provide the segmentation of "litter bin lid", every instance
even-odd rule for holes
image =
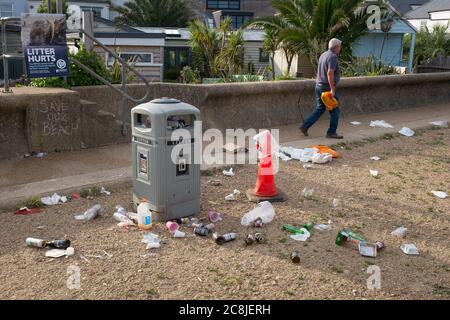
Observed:
[[[172,98],[164,97],[161,98],[152,100],[151,103],[164,104],[171,104],[180,103],[180,101],[176,99]]]

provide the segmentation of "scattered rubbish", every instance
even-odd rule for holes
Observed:
[[[128,212],[121,206],[119,205],[116,206],[116,210],[115,213],[114,211],[113,218],[120,223],[116,224],[120,227],[134,226],[136,225],[134,221],[130,218],[130,213],[126,213]]]
[[[27,238],[26,239],[26,245],[30,247],[45,248],[62,249],[66,249],[71,246],[69,245],[71,244],[70,240],[60,240],[46,241],[41,239],[29,237]]]
[[[402,127],[398,132],[403,135],[409,137],[413,136],[416,133],[413,130],[407,127]]]
[[[173,233],[175,239],[176,238],[182,238],[186,237],[186,236],[185,232],[179,231],[181,230],[177,230]]]
[[[433,191],[435,190],[431,191],[432,194],[439,198],[444,199],[448,197],[448,194],[446,192],[442,191]]]
[[[310,236],[310,232],[305,228],[301,228],[302,233],[297,233],[290,235],[290,238],[297,241],[306,241]]]
[[[208,224],[203,227],[207,229],[210,231],[214,230],[215,229],[215,225],[212,223]]]
[[[73,247],[69,247],[66,249],[51,249],[46,251],[45,255],[46,257],[57,258],[64,256],[73,256],[75,253],[75,251]]]
[[[314,227],[314,229],[321,231],[326,231],[331,230],[331,226],[326,224],[316,224]]]
[[[159,248],[160,248],[160,239],[158,235],[151,233],[145,233],[143,236],[142,242],[147,244],[146,249]]]
[[[305,198],[309,198],[313,196],[314,190],[313,188],[309,188],[305,187],[302,192],[302,194]]]
[[[100,204],[96,204],[96,205],[92,207],[86,211],[82,215],[78,215],[74,216],[75,219],[81,221],[85,221],[83,222],[89,221],[97,217],[101,209],[101,205]]]
[[[100,192],[102,194],[104,194],[108,196],[111,195],[111,192],[105,189],[106,188],[102,186]]]
[[[291,254],[291,260],[292,262],[297,264],[300,263],[300,255],[298,251],[293,251]]]
[[[369,125],[371,127],[390,128],[393,128],[393,126],[385,121],[386,120],[374,120],[376,121],[371,121]]]
[[[379,161],[381,158],[377,156],[374,156],[370,157],[370,160]]]
[[[332,206],[333,208],[337,208],[339,205],[340,204],[340,200],[336,198],[334,198],[332,202]]]
[[[448,122],[444,120],[437,120],[439,121],[434,121],[429,123],[432,124],[436,126],[446,127],[448,124]]]
[[[213,236],[213,238],[218,245],[222,245],[227,242],[234,240],[237,238],[237,233],[228,233],[221,235],[218,233],[214,233]]]
[[[303,163],[303,168],[308,170],[309,169],[313,169],[314,167],[314,165],[312,164],[305,163],[304,165]]]
[[[173,234],[174,233],[179,229],[179,225],[175,222],[171,221],[167,221],[169,222],[166,222],[166,226],[169,231]]]
[[[275,152],[275,156],[279,157],[281,160],[286,161],[292,160],[292,158],[291,158],[282,152]]]
[[[59,204],[60,201],[63,202],[65,201],[62,201],[62,197],[60,196],[56,193],[55,193],[50,197],[51,196],[43,197],[41,198],[41,202],[45,205],[50,206]],[[67,202],[67,197],[66,200]]]
[[[379,173],[378,170],[371,170],[370,168],[370,173],[373,177],[377,177]]]
[[[402,244],[400,248],[405,254],[412,255],[419,255],[419,252],[417,248],[414,244]]]
[[[324,151],[329,147],[320,145],[310,148],[298,149],[291,147],[283,147],[279,150],[291,158],[298,160],[305,163],[309,162],[318,163],[326,163],[332,161],[333,155]],[[329,152],[336,153],[331,148]]]
[[[216,179],[210,179],[212,180],[208,180],[207,183],[214,186],[219,186],[221,185],[221,181]]]
[[[40,158],[44,157],[48,154],[44,152],[39,152],[35,154],[35,157]]]
[[[263,223],[261,218],[256,219],[253,223],[253,226],[257,228],[262,228],[264,225],[264,223]]]
[[[43,241],[45,240],[29,237],[27,238],[26,239],[26,245],[30,247],[43,248],[47,247],[46,246],[46,241]]]
[[[233,172],[233,168],[230,168],[229,171],[223,170],[223,175],[228,176],[233,176],[236,174]]]
[[[377,253],[377,246],[374,244],[373,244],[366,242],[359,242],[358,244],[358,248],[361,255],[363,256],[372,257],[376,257]]]
[[[264,243],[266,240],[263,234],[261,233],[255,233],[254,237],[256,241],[256,242],[260,243]]]
[[[313,146],[308,146],[308,148],[313,148],[318,150],[318,153],[323,154],[328,154],[332,155],[333,158],[338,158],[339,156],[338,152],[337,152],[328,146],[326,145],[311,145]]]
[[[254,243],[255,239],[254,235],[250,234],[247,234],[245,240],[246,245],[250,245]]]
[[[22,207],[18,210],[14,212],[16,213],[13,214],[20,215],[28,215],[36,213],[38,213],[42,210],[39,208],[34,208],[30,209],[26,207]]]
[[[209,211],[208,213],[208,217],[209,221],[213,223],[218,223],[216,222],[222,221],[222,218],[220,213],[213,211]]]
[[[150,208],[150,204],[146,202],[141,202],[143,203],[140,203],[137,209],[137,213],[138,227],[139,228],[143,230],[148,230],[153,227],[152,226],[153,221],[152,217],[152,213]]]
[[[366,239],[362,236],[350,230],[344,229],[343,229],[338,232],[338,233],[335,241],[336,245],[341,245],[346,241],[358,243],[361,241],[366,243]]]
[[[361,125],[361,122],[355,121],[349,122],[353,125]]]
[[[80,257],[84,258],[88,263],[89,261],[84,257],[88,257],[100,259],[110,259],[114,256],[111,254],[110,254],[104,250],[102,250],[102,255],[97,255],[85,254],[84,256],[80,255]]]
[[[228,194],[230,195],[225,196],[225,200],[228,201],[233,201],[237,200],[237,196],[242,192],[238,191],[240,190],[234,189],[232,194]]]
[[[248,152],[248,150],[246,147],[240,146],[235,145],[237,144],[231,143],[227,143],[223,146],[223,150],[226,152],[233,153],[235,154],[241,152]]]
[[[390,234],[398,237],[404,237],[408,229],[404,227],[400,227],[396,229]]]
[[[196,235],[203,236],[208,236],[210,232],[211,231],[203,226],[198,226],[194,228],[194,232]]]
[[[273,220],[275,216],[275,212],[273,207],[271,203],[268,201],[263,201],[259,203],[257,207],[252,210],[244,215],[241,220],[241,224],[244,226],[250,226],[256,219],[261,218],[262,222],[265,224],[269,223]]]
[[[74,191],[71,195],[72,200],[79,200],[81,197],[79,193],[75,192]]]

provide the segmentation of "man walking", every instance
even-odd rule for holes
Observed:
[[[321,98],[322,93],[325,92],[331,91],[334,97],[338,100],[338,96],[336,92],[336,87],[340,79],[340,72],[339,68],[338,55],[341,51],[341,46],[342,42],[338,39],[334,38],[329,41],[328,50],[320,56],[319,60],[315,91],[317,104],[315,109],[306,119],[303,124],[299,127],[302,133],[306,136],[308,136],[308,130],[322,115],[325,112],[326,108]],[[328,138],[341,139],[344,137],[337,134],[336,131],[338,126],[340,110],[339,106],[330,111],[330,125],[326,135]]]

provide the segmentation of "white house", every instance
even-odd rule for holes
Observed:
[[[117,1],[119,5],[123,3],[119,0],[112,1],[108,0],[94,0],[76,1],[66,0],[67,5],[76,5],[80,7],[84,11],[92,11],[96,17],[100,17],[104,19],[109,19],[116,16],[116,13],[111,10],[111,4],[115,4]],[[42,0],[28,0],[29,12],[32,13],[36,13],[39,6],[42,2]]]
[[[443,25],[447,26],[447,32],[450,33],[450,0],[432,0],[414,10],[407,12],[406,16],[408,20],[415,28],[419,29],[426,26],[430,29],[437,25]]]

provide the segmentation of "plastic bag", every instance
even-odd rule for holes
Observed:
[[[97,204],[86,211],[81,215],[76,215],[74,218],[77,220],[84,221],[88,221],[94,219],[99,213],[101,209],[101,205],[99,204]]]
[[[439,198],[443,199],[448,197],[448,194],[446,192],[440,191],[431,191],[432,194]]]
[[[41,202],[45,205],[49,206],[53,205],[57,205],[61,200],[62,202],[61,196],[60,196],[56,193],[55,193],[50,197],[51,196],[43,197],[41,198]]]
[[[143,237],[142,242],[147,244],[146,249],[156,248],[160,248],[160,239],[158,235],[151,233],[145,233]]]
[[[369,126],[372,127],[389,128],[393,128],[393,126],[385,121],[386,120],[374,120],[376,121],[371,121]]]
[[[301,233],[290,235],[290,238],[297,241],[306,241],[310,236],[310,232],[305,228],[303,228],[299,229],[303,231],[302,235]]]
[[[257,207],[252,210],[244,215],[241,220],[241,224],[244,226],[250,226],[252,222],[260,218],[264,224],[266,224],[270,222],[274,219],[275,215],[275,213],[274,209],[272,205],[269,201],[264,201],[259,203]]]
[[[400,131],[399,129],[399,133],[405,136],[406,136],[410,137],[414,135],[415,133],[414,131],[407,127],[402,127]]]

